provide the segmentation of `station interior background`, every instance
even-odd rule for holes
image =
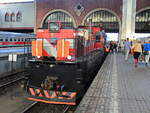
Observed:
[[[22,20],[22,22],[19,26],[18,22],[17,24],[15,23],[11,23],[11,25],[5,22],[2,22],[1,20],[0,25],[0,30],[10,30],[14,31],[14,30],[10,29],[13,25],[13,27],[16,26],[15,30],[16,29],[19,28],[17,27],[24,28],[26,29],[24,30],[29,30],[29,32],[33,32],[34,26],[35,28],[34,23],[34,19],[36,18],[32,17],[32,19],[30,19],[30,21],[28,19],[26,16],[27,12],[25,12],[24,16],[26,20],[26,21],[24,20]],[[119,37],[119,32],[121,31],[117,32],[116,31],[114,32],[106,32],[108,37],[108,41],[114,40],[112,41],[118,41]],[[34,0],[1,0],[0,3],[1,4],[5,3],[8,4],[20,2],[34,2]],[[150,32],[139,33],[135,32],[133,37],[132,37],[133,39],[145,37],[150,36]],[[149,13],[148,17],[150,14],[150,7],[147,12],[147,14],[145,14],[146,17],[148,13]],[[0,6],[0,13],[3,13],[3,9],[2,11]],[[0,21],[1,19],[4,14],[1,14],[0,17]],[[140,15],[141,15],[142,18],[142,14],[141,13],[138,18],[137,16],[136,19],[139,19]],[[28,20],[29,21],[28,23],[30,25],[27,25],[27,22]],[[149,20],[147,21],[150,21],[150,17],[148,18]],[[31,16],[35,16],[37,14],[33,15]],[[10,28],[5,28],[8,27],[9,27],[10,25]],[[17,8],[13,8],[11,9],[15,9]],[[35,13],[34,11],[31,13]],[[8,10],[8,8],[5,9]],[[38,1],[40,0],[36,0]],[[31,8],[33,8],[32,6]],[[8,12],[10,12],[9,10]],[[144,12],[143,14],[144,16]],[[81,5],[82,7],[82,4]]]

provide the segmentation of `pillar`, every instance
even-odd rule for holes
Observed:
[[[135,23],[136,9],[136,0],[123,0],[123,4],[122,15],[122,20],[121,35],[121,39],[125,39],[128,38],[132,39],[135,33]]]

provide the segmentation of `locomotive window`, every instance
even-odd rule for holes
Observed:
[[[47,28],[49,28],[49,32],[58,32],[59,28],[59,24],[57,23],[51,22],[53,23],[49,23],[49,27]]]

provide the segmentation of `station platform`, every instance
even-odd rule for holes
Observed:
[[[93,81],[91,85],[81,101],[75,112],[76,113],[150,113],[150,68],[145,66],[144,64],[140,64],[136,69],[134,66],[133,58],[134,57],[130,56],[128,61],[124,61],[124,55],[121,53],[113,53],[108,55],[102,67]]]

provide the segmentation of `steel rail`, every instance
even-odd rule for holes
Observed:
[[[17,74],[25,72],[25,70],[23,68],[22,70],[11,72],[6,73],[8,74],[3,74],[6,76],[2,76],[2,74],[0,74],[2,77],[0,77],[0,79],[4,79],[9,77],[12,76],[17,75]]]
[[[34,102],[31,104],[22,111],[21,113],[25,113],[31,109],[36,105],[37,105],[38,102]]]
[[[63,113],[67,113],[68,109],[69,111],[70,106],[67,106],[65,110],[64,109]]]
[[[22,77],[18,78],[14,80],[1,85],[0,84],[0,88],[5,87],[3,86],[7,86],[20,80],[24,79],[26,77]]]

